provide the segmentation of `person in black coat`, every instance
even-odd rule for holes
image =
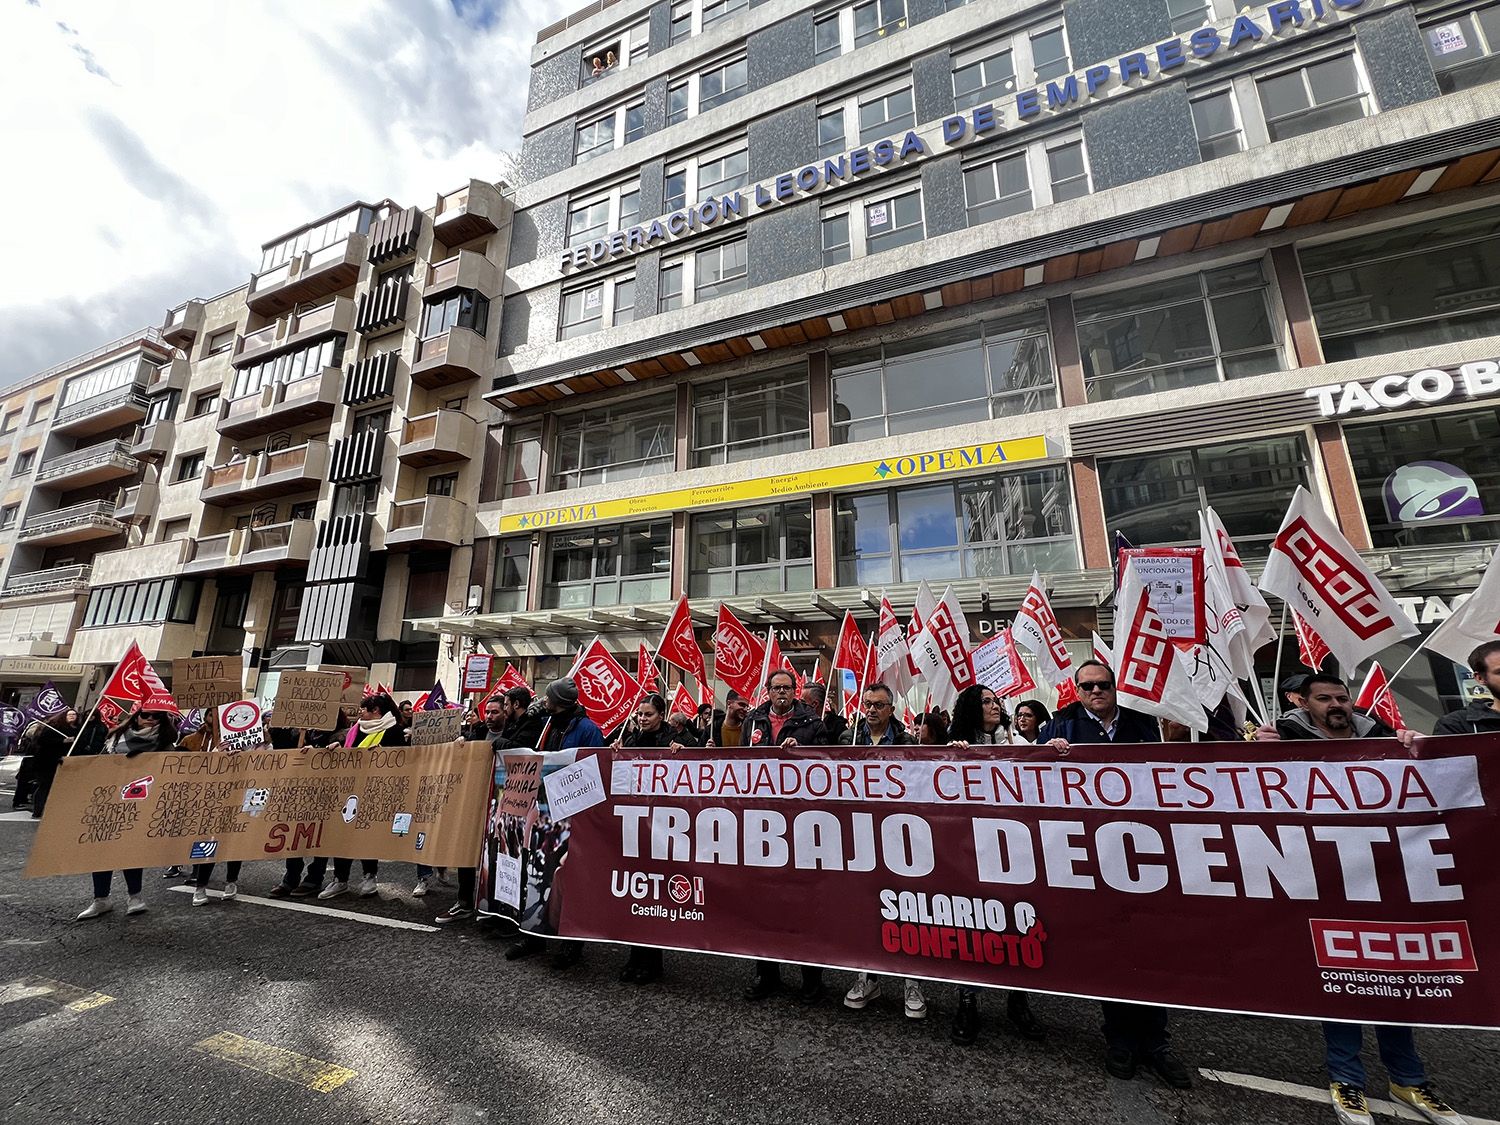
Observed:
[[[31,818],[36,819],[42,816],[58,767],[71,748],[80,731],[79,713],[70,707],[60,715],[48,720],[36,720],[29,732],[35,769],[35,787],[31,800]]]
[[[618,741],[616,747],[665,751],[682,744],[667,721],[667,703],[661,695],[652,693],[643,697],[637,705],[635,730]],[[626,962],[619,975],[621,983],[650,984],[660,979],[663,971],[662,949],[656,947],[642,946],[631,946]]]
[[[797,744],[804,745],[828,745],[827,732],[821,714],[795,700],[795,679],[789,671],[777,670],[767,680],[769,700],[749,713],[746,720],[749,746],[763,746]]]
[[[1500,641],[1492,641],[1478,647],[1469,656],[1468,664],[1478,681],[1488,689],[1491,695],[1490,700],[1479,700],[1459,710],[1445,715],[1439,719],[1434,729],[1434,735],[1493,733],[1500,732]]]
[[[1088,661],[1078,666],[1074,678],[1080,701],[1062,709],[1044,726],[1038,740],[1064,753],[1070,744],[1131,743],[1160,743],[1160,726],[1154,717],[1118,705],[1114,673],[1100,661]],[[1105,1068],[1114,1078],[1132,1079],[1142,1064],[1173,1088],[1185,1089],[1191,1086],[1190,1073],[1169,1049],[1168,1012],[1163,1007],[1114,1001],[1101,1001],[1107,1050]]]

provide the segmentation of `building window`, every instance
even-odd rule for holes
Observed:
[[[424,303],[422,318],[422,339],[428,339],[448,333],[452,328],[466,328],[481,336],[486,334],[489,299],[471,290],[459,290],[448,297]]]
[[[317,501],[303,501],[294,503],[290,506],[288,518],[293,521],[300,520],[311,520],[315,517]]]
[[[1500,5],[1489,3],[1459,15],[1449,14],[1422,25],[1423,38],[1440,88],[1449,93],[1487,83],[1500,77]]]
[[[582,52],[581,60],[580,87],[586,87],[607,77],[617,69],[637,65],[649,55],[649,23],[642,23]]]
[[[666,170],[664,194],[666,212],[672,212],[685,207],[689,202],[722,197],[749,184],[748,169],[748,153],[745,141],[741,139],[730,145],[691,158]]]
[[[1068,74],[1073,70],[1064,27],[1058,26],[1035,30],[1028,33],[1035,82],[1039,83]]]
[[[694,26],[697,21],[697,4],[692,0],[677,0],[670,8],[670,43],[674,44],[690,37],[694,32]]]
[[[378,506],[379,492],[379,480],[366,480],[334,487],[332,499],[331,513],[334,518],[347,516],[375,514]]]
[[[879,586],[894,582],[939,581],[1073,570],[1078,566],[1067,471],[1059,466],[960,481],[836,497],[834,514],[839,586]]]
[[[1244,134],[1237,113],[1233,92],[1226,88],[1193,99],[1191,106],[1201,159],[1205,161],[1243,151],[1246,146]]]
[[[581,164],[621,147],[645,135],[645,123],[644,102],[616,108],[598,118],[576,126],[574,164]]]
[[[1325,359],[1330,362],[1463,341],[1500,333],[1500,239],[1500,208],[1425,222],[1301,250],[1300,257]]]
[[[344,335],[336,335],[298,350],[281,354],[265,361],[234,370],[231,398],[236,399],[260,393],[263,388],[274,383],[292,383],[301,379],[315,376],[328,367],[338,367],[342,361],[345,343]]]
[[[956,109],[960,111],[996,101],[1016,90],[1014,54],[1008,44],[1003,47],[988,45],[960,56],[954,62],[952,81]]]
[[[153,397],[150,403],[145,420],[146,426],[174,418],[180,401],[180,392],[174,389]]]
[[[706,30],[719,21],[748,8],[750,0],[677,0],[670,8],[670,42],[674,44]]]
[[[709,65],[695,75],[672,82],[668,87],[667,120],[669,127],[741,97],[748,89],[747,58],[740,56]]]
[[[848,208],[842,208],[824,214],[820,224],[822,259],[824,267],[850,261],[852,254]]]
[[[60,406],[64,407],[136,384],[141,373],[142,358],[138,353],[70,379],[63,385]],[[9,432],[14,427],[8,414],[5,426],[0,432]],[[19,421],[19,410],[13,416]]]
[[[981,156],[964,168],[965,202],[970,226],[1024,213],[1036,207],[1086,195],[1092,190],[1087,155],[1081,134],[1071,132],[1004,153]]]
[[[703,597],[811,591],[813,587],[811,499],[779,505],[767,505],[701,514],[692,517],[689,596]]]
[[[891,342],[832,357],[833,444],[889,437],[986,419],[1012,416],[1056,407],[1056,384],[1043,315],[1039,312],[904,341]]]
[[[660,520],[613,527],[590,528],[554,533],[547,538],[547,581],[542,597],[546,608],[583,608],[591,606],[636,605],[666,601],[671,597],[670,580],[671,520]]]
[[[663,311],[742,291],[747,287],[746,237],[738,237],[698,251],[674,262],[663,262],[661,273]]]
[[[161,578],[139,583],[97,587],[91,590],[81,627],[90,628],[128,624],[191,623],[196,621],[201,585],[200,579]]]
[[[529,540],[526,536],[500,539],[496,541],[496,562],[490,612],[513,612],[525,610],[531,563]]]
[[[686,263],[680,261],[663,265],[659,275],[660,299],[660,309],[664,312],[680,308],[683,304],[683,288]]]
[[[1282,354],[1263,267],[1260,260],[1075,301],[1079,340],[1090,401],[1110,400],[1281,370]]]
[[[860,100],[859,107],[859,142],[865,144],[913,128],[915,124],[914,103],[912,89],[909,84],[897,90]]]
[[[1493,502],[1500,493],[1500,411],[1490,408],[1478,411],[1405,418],[1369,425],[1346,426],[1344,432],[1373,547],[1394,547],[1491,542],[1500,537],[1500,511]]]
[[[640,198],[638,179],[613,187],[601,194],[570,206],[567,235],[565,245],[571,246],[599,238],[612,231],[626,229],[638,223]]]
[[[16,524],[18,516],[19,508],[19,504],[12,504],[0,508],[0,529],[7,529],[12,527]]]
[[[36,457],[36,450],[26,450],[18,453],[16,457],[11,476],[17,477],[29,474],[32,470]]]
[[[35,424],[45,419],[52,409],[53,400],[50,396],[34,403],[31,410],[30,419],[30,423]]]
[[[970,226],[1028,212],[1033,206],[1027,153],[1023,151],[996,159],[964,170],[965,197]]]
[[[1369,113],[1368,97],[1355,55],[1351,53],[1307,65],[1298,69],[1257,80],[1257,88],[1271,141],[1287,139],[1339,124],[1363,118]]]
[[[236,331],[234,326],[229,326],[211,334],[206,338],[204,353],[205,357],[221,354],[228,351],[233,347]]]
[[[1241,551],[1252,545],[1266,549],[1285,515],[1287,499],[1298,485],[1309,485],[1308,453],[1300,436],[1284,436],[1098,460],[1099,479],[1107,528],[1135,543],[1196,545],[1200,539],[1199,511],[1212,504]]]
[[[846,141],[845,112],[842,107],[821,113],[818,117],[818,156],[825,159],[837,156],[844,150]]]
[[[835,157],[846,150],[913,129],[916,125],[911,77],[903,77],[819,106],[819,157]]]
[[[264,249],[260,273],[262,273],[287,262],[292,258],[343,242],[353,233],[367,233],[376,219],[385,217],[389,209],[358,206],[295,233]]]
[[[815,22],[815,62],[820,63],[888,37],[907,27],[906,0],[865,0],[818,18]]]
[[[1213,19],[1212,4],[1207,0],[1167,0],[1171,31],[1175,35],[1189,33],[1205,25]]]
[[[158,528],[158,542],[166,542],[188,538],[190,535],[191,517],[163,520]]]
[[[559,418],[554,452],[551,488],[562,489],[629,480],[672,471],[675,460],[676,420],[676,393],[586,410]]]
[[[1047,150],[1052,199],[1054,203],[1081,197],[1090,193],[1089,172],[1082,139],[1078,139],[1050,145]]]
[[[634,292],[634,272],[616,277],[603,279],[585,285],[563,290],[558,335],[559,340],[576,337],[628,322],[633,318]]]
[[[21,415],[21,411],[17,410],[4,414],[3,423],[0,423],[0,434],[8,434],[13,433],[19,428]]]
[[[921,241],[924,231],[921,191],[919,187],[862,204],[866,253],[871,254]]]
[[[433,496],[452,497],[456,494],[459,474],[456,472],[428,477],[426,489],[426,495]]]
[[[216,411],[219,404],[219,396],[217,392],[210,391],[197,394],[193,399],[189,418],[203,417]]]
[[[205,453],[201,451],[196,453],[185,454],[179,457],[174,478],[175,482],[182,482],[200,479],[203,475],[205,460]]]
[[[809,383],[805,369],[696,385],[692,389],[692,462],[695,467],[718,465],[810,449]]]

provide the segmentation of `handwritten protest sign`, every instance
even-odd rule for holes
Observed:
[[[251,860],[313,855],[354,856],[445,866],[474,866],[479,854],[494,765],[489,743],[437,746],[414,753],[409,747],[334,748],[304,752],[253,750],[238,754],[173,752],[65,758],[59,770],[27,864],[27,876],[70,874],[124,867],[157,867],[200,860]]]
[[[176,659],[172,661],[172,694],[181,710],[214,707],[240,700],[244,693],[243,682],[243,657],[237,655]]]
[[[265,735],[262,712],[259,704],[252,700],[239,700],[221,707],[218,713],[218,729],[219,747],[222,751],[235,752],[259,748],[265,744]]]
[[[409,730],[409,741],[411,746],[429,746],[452,742],[462,736],[463,711],[445,708],[441,710],[413,712],[411,726]]]
[[[336,726],[344,689],[344,676],[336,672],[295,670],[281,672],[273,709],[273,725],[282,728],[317,730],[331,730]]]
[[[501,814],[525,818],[530,815],[536,804],[540,786],[542,754],[504,754],[505,777],[501,803]]]

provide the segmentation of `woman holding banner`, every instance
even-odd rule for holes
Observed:
[[[365,696],[360,702],[358,718],[348,730],[344,740],[346,748],[407,745],[406,729],[395,701],[385,692]],[[334,858],[334,880],[317,895],[320,900],[332,899],[348,892],[353,859]],[[378,860],[361,860],[363,878],[359,888],[360,897],[370,897],[377,893]]]
[[[971,746],[1005,745],[1011,742],[1009,718],[999,697],[988,686],[974,685],[960,693],[954,705],[950,736],[951,742],[965,749]],[[966,1046],[976,1042],[980,1024],[977,1002],[978,990],[974,986],[959,985],[958,1000],[950,1037],[955,1044]],[[1014,1029],[1025,1039],[1036,1041],[1045,1038],[1045,1030],[1030,1009],[1028,992],[1010,991],[1007,1000],[1007,1016]]]
[[[171,751],[176,747],[177,731],[173,718],[165,712],[136,709],[117,725],[107,729],[103,752],[121,754],[129,758],[142,753]],[[93,918],[112,911],[112,905],[109,900],[113,871],[93,872],[94,899],[78,916],[78,920]],[[148,908],[141,896],[143,869],[123,869],[128,894],[127,915],[142,913]]]
[[[69,708],[60,715],[48,720],[36,719],[28,733],[32,741],[32,751],[36,772],[36,785],[32,798],[31,818],[36,819],[41,817],[59,765],[80,732],[79,714],[76,709]]]
[[[615,748],[668,750],[683,746],[667,721],[667,703],[660,694],[650,693],[641,698],[635,714],[635,729],[616,742]],[[632,946],[618,979],[623,983],[650,984],[660,979],[663,971],[662,949],[654,947]]]

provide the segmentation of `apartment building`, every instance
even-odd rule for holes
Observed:
[[[872,628],[880,591],[909,610],[918,580],[954,585],[980,635],[1002,623],[1038,567],[1080,651],[1094,628],[1108,635],[1113,533],[1158,546],[1196,541],[1199,505],[1215,506],[1255,570],[1295,485],[1307,484],[1427,629],[1472,587],[1492,551],[1500,512],[1495,395],[1500,319],[1493,232],[1500,219],[1500,3],[1336,0],[1238,5],[1228,0],[856,0],[624,0],[590,7],[543,32],[535,48],[493,386],[503,463],[481,481],[473,573],[485,577],[481,613],[420,620],[420,628],[462,633],[547,677],[596,633],[625,655],[654,641],[678,591],[690,594],[707,649],[713,607],[721,598],[757,627],[774,626],[797,664],[827,652],[846,608]],[[1447,660],[1415,663],[1402,689],[1415,725],[1471,690]]]

